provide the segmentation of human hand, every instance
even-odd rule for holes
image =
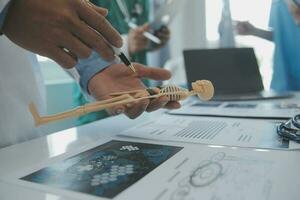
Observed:
[[[159,30],[155,31],[154,35],[158,37],[161,41],[161,44],[156,44],[152,42],[152,48],[153,50],[158,49],[166,45],[167,42],[169,41],[171,33],[170,32],[169,28],[165,26],[162,26]]]
[[[146,89],[140,79],[143,78],[148,78],[156,80],[165,80],[169,79],[171,75],[169,71],[163,69],[146,67],[140,64],[133,64],[138,73],[133,73],[129,68],[122,64],[114,64],[109,67],[105,69],[101,72],[97,74],[90,80],[88,88],[90,93],[94,97],[98,100],[103,100],[112,98],[111,94],[117,92],[122,92],[127,91],[138,90],[142,89],[143,92],[135,94],[135,98],[146,96],[149,94],[143,89]],[[147,99],[134,103],[125,106],[123,105],[116,106],[108,110],[109,113],[114,115],[124,113],[130,118],[133,119],[141,115],[144,111],[151,112],[161,108],[175,109],[180,107],[180,104],[177,102],[169,102],[169,97],[163,96],[156,99],[150,100]]]
[[[86,58],[91,54],[92,48],[96,51],[105,59],[110,60],[114,59],[114,54],[107,42],[119,48],[122,46],[122,39],[119,34],[104,17],[107,15],[107,10],[94,6],[86,0],[53,0],[49,1],[39,0],[12,0],[8,13],[4,23],[3,33],[15,43],[24,48],[38,54],[49,57],[65,68],[70,68],[74,66],[79,58]]]
[[[128,49],[130,54],[138,53],[139,52],[145,50],[149,43],[149,41],[143,34],[150,29],[150,26],[147,24],[142,25],[144,26],[140,26],[134,29],[131,29],[128,34]]]
[[[299,5],[295,2],[291,0],[286,0],[286,2],[291,13],[294,18],[295,21],[297,25],[300,25],[300,3]]]
[[[238,34],[241,35],[253,35],[256,29],[252,24],[247,21],[236,21],[236,23],[235,28]]]

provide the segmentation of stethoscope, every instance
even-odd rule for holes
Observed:
[[[116,2],[120,10],[124,17],[125,21],[128,25],[130,28],[134,29],[138,27],[136,23],[136,20],[138,16],[142,15],[143,11],[144,13],[144,9],[142,6],[139,2],[136,2],[134,6],[135,7],[131,14],[126,5],[123,1],[124,0],[116,0]],[[151,33],[149,32],[143,32],[144,36],[153,42],[157,44],[161,44],[162,43],[160,39]]]
[[[284,139],[294,141],[298,143],[300,143],[300,114],[295,116],[294,117],[287,121],[282,123],[277,126],[277,134],[283,138]]]
[[[130,13],[127,6],[123,1],[124,0],[116,0],[116,2],[125,19],[126,23],[131,22],[135,23],[136,19],[141,15],[143,14],[144,10],[144,9],[140,3],[135,1],[134,8]]]

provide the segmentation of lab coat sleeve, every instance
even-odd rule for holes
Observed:
[[[2,34],[2,30],[3,26],[8,10],[10,4],[10,0],[0,0],[0,35]]]
[[[116,62],[108,62],[102,59],[99,55],[99,54],[94,51],[93,51],[90,57],[86,59],[80,59],[75,67],[75,72],[74,70],[68,71],[74,78],[74,79],[78,81],[81,87],[85,94],[88,94],[88,84],[92,77],[96,75],[98,73],[111,65],[115,63]]]

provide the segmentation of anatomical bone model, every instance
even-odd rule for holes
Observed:
[[[145,99],[151,99],[160,97],[165,96],[169,97],[170,101],[179,101],[184,100],[191,96],[196,95],[203,100],[209,100],[213,97],[214,93],[214,89],[213,85],[210,81],[204,80],[200,80],[192,83],[192,91],[172,85],[161,87],[159,93],[153,94],[153,89],[147,89],[149,96],[135,98],[131,95],[145,90],[139,90],[129,91],[110,94],[114,97],[107,100],[99,101],[87,104],[68,111],[67,111],[53,115],[41,117],[38,112],[34,104],[32,102],[29,106],[29,109],[34,119],[36,127],[38,126],[52,122],[62,120],[73,117],[77,117],[89,113],[111,108],[117,105],[124,105],[136,102]]]

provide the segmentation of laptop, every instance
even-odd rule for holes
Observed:
[[[204,79],[211,80],[215,88],[215,96],[213,100],[220,101],[231,101],[268,99],[285,98],[291,97],[293,93],[287,92],[265,91],[263,85],[262,79],[259,70],[259,68],[253,48],[223,48],[219,49],[210,49],[188,50],[184,50],[184,58],[187,78],[189,87],[193,81]]]

